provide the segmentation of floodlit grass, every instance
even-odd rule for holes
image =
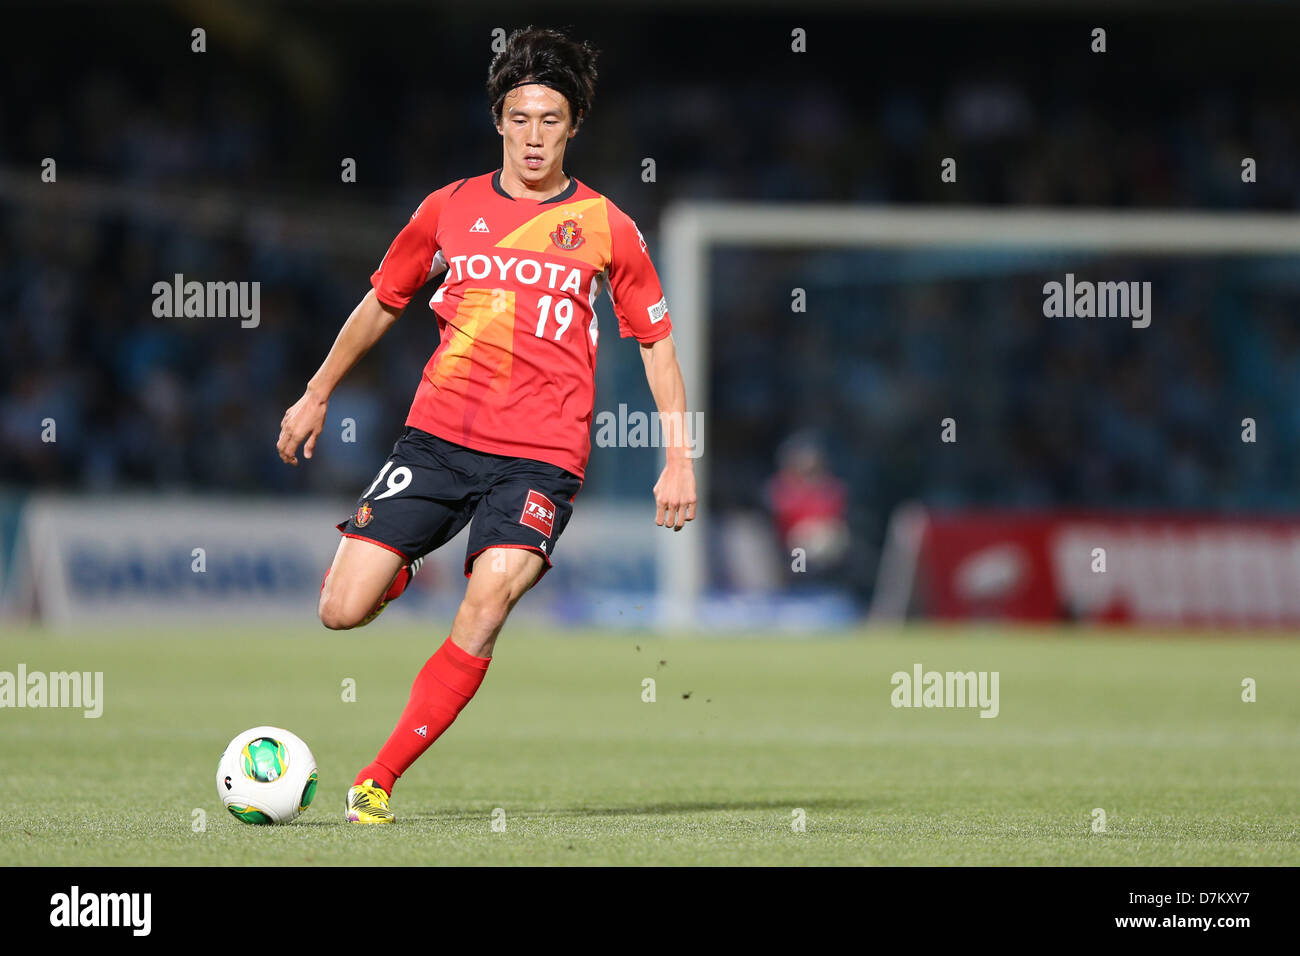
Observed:
[[[924,629],[844,635],[831,639],[658,638],[588,633],[560,636],[509,625],[482,689],[465,713],[396,786],[393,827],[359,827],[342,821],[343,794],[392,729],[417,669],[440,641],[435,632],[379,621],[363,658],[341,634],[319,630],[69,637],[30,632],[0,634],[0,671],[104,671],[104,716],[87,720],[76,710],[0,709],[0,864],[106,865],[391,864],[695,864],[1297,865],[1300,857],[1300,645],[1284,638],[1170,638],[1126,632]],[[304,737],[318,758],[322,783],[314,806],[292,826],[269,828],[246,826],[225,813],[216,797],[215,770],[222,748],[237,731],[260,724],[282,725]],[[999,671],[1000,714],[987,720],[974,709],[894,709],[889,676],[917,663],[927,670]],[[1241,681],[1258,681],[1258,702],[1243,703]],[[644,678],[656,680],[657,701],[642,702]],[[343,679],[355,679],[357,702],[343,702]],[[1106,832],[1092,831],[1094,807],[1106,811]],[[493,809],[505,810],[506,832],[492,831]],[[791,827],[798,810],[806,817],[804,833]],[[195,832],[195,809],[206,814],[205,829]]]

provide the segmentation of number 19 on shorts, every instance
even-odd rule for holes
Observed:
[[[408,487],[412,479],[412,472],[408,466],[400,466],[392,469],[393,461],[389,460],[383,467],[372,484],[363,494],[362,498],[369,498],[375,489],[387,475],[386,490],[373,499],[379,500],[399,493]]]

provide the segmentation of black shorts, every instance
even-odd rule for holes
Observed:
[[[344,535],[375,543],[411,560],[436,549],[457,535],[472,518],[464,572],[469,577],[475,557],[489,547],[515,547],[534,551],[544,558],[543,575],[550,567],[555,546],[572,513],[572,502],[583,481],[577,476],[550,463],[475,451],[408,426],[377,476],[361,495],[351,516],[336,526]]]

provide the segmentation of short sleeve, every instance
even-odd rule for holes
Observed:
[[[435,272],[435,261],[439,248],[436,238],[438,223],[444,204],[455,187],[451,184],[430,194],[420,205],[393,241],[376,271],[371,275],[371,283],[379,300],[385,304],[398,309],[404,309],[412,297]]]
[[[632,219],[607,200],[611,237],[611,259],[608,269],[608,290],[618,320],[621,337],[634,337],[643,345],[668,337],[672,330],[666,299],[656,270],[648,254],[645,241]]]

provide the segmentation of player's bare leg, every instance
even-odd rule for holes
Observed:
[[[318,604],[318,614],[325,627],[333,629],[345,629],[359,626],[374,612],[406,562],[401,555],[368,541],[344,536],[340,541],[334,560],[325,578]]]
[[[543,568],[543,558],[531,549],[503,548],[488,548],[476,558],[466,593],[454,620],[450,638],[456,645],[470,654],[480,657],[490,657],[497,637],[508,615],[518,601],[536,582]]]
[[[346,819],[358,823],[392,823],[395,817],[387,804],[397,778],[448,728],[479,688],[487,669],[497,636],[518,599],[539,579],[545,561],[535,552],[517,548],[488,548],[475,559],[466,593],[455,618],[451,634],[416,676],[406,708],[389,738],[373,762],[359,772],[346,800]]]

